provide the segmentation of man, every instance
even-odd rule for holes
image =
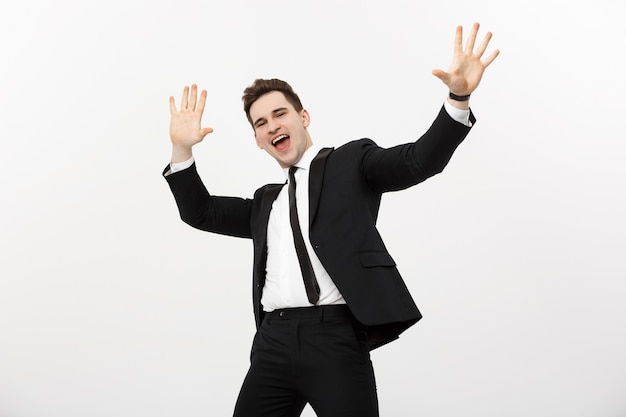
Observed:
[[[456,29],[453,63],[448,72],[434,69],[433,73],[449,87],[450,95],[433,124],[417,142],[384,149],[368,139],[354,141],[335,149],[315,147],[308,131],[310,116],[291,87],[282,80],[257,80],[243,92],[244,110],[253,128],[257,145],[275,159],[285,172],[287,183],[265,185],[257,190],[252,199],[211,196],[196,172],[191,148],[213,130],[200,127],[207,91],[198,95],[197,86],[185,87],[180,110],[170,97],[172,160],[164,173],[176,200],[182,219],[193,227],[217,233],[254,239],[253,298],[257,329],[251,355],[251,364],[235,407],[236,417],[298,417],[308,402],[319,416],[379,416],[374,376],[369,351],[393,340],[421,317],[375,226],[382,193],[412,186],[443,170],[456,148],[466,136],[475,120],[469,109],[469,96],[477,88],[485,68],[499,55],[497,50],[481,61],[491,37],[489,32],[474,52],[474,46],[479,26],[475,23],[463,50],[461,26]]]

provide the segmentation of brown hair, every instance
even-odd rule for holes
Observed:
[[[250,86],[245,89],[242,98],[244,108],[247,118],[251,125],[253,123],[250,117],[250,109],[253,103],[262,96],[273,91],[277,91],[282,92],[286,99],[294,108],[298,112],[304,109],[298,96],[287,82],[277,79],[256,79]]]

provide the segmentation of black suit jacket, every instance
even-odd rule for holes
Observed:
[[[370,347],[375,348],[395,339],[402,332],[420,319],[421,315],[399,273],[376,228],[376,223],[381,197],[384,192],[400,190],[414,185],[443,170],[455,150],[471,129],[453,120],[443,107],[432,125],[424,135],[416,142],[384,149],[368,139],[353,141],[335,149],[323,148],[312,162],[309,178],[309,228],[310,242],[321,262],[338,288],[356,319],[368,328]],[[284,184],[268,184],[257,190],[252,199],[214,196],[209,194],[198,175],[195,164],[188,169],[166,176],[178,206],[182,220],[198,229],[237,237],[252,238],[254,246],[253,301],[256,324],[260,325],[264,314],[260,302],[264,284],[267,252],[267,225],[272,204]]]

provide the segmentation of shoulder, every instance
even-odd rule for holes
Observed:
[[[375,142],[371,139],[367,138],[363,138],[361,139],[355,140],[348,142],[341,146],[336,149],[338,150],[344,148],[348,148],[350,149],[366,147],[371,146],[377,146]]]
[[[340,146],[334,150],[333,154],[337,155],[342,155],[344,154],[349,155],[352,157],[356,157],[361,153],[365,154],[370,150],[374,148],[378,148],[378,146],[372,139],[366,138],[355,140],[346,143]]]
[[[268,195],[277,194],[284,185],[284,183],[282,184],[267,184],[257,189],[254,194],[254,199],[261,199]]]

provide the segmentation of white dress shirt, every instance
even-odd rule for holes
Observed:
[[[263,289],[261,301],[264,311],[268,312],[277,309],[295,307],[306,307],[312,305],[308,300],[297,256],[289,219],[288,186],[284,185],[273,203],[268,223],[267,236],[268,252],[266,267],[266,281]],[[309,238],[309,180],[310,164],[320,149],[314,145],[306,151],[301,159],[296,165],[299,169],[295,172],[296,186],[296,200],[298,215],[303,237],[320,289],[320,297],[317,305],[345,304],[345,301],[311,246]],[[449,115],[458,122],[470,127],[469,110],[461,110],[454,107],[445,100],[444,106]],[[170,164],[170,169],[164,174],[167,175],[189,168],[195,162],[193,157],[186,161]],[[283,168],[285,176],[288,180],[288,168]]]
[[[267,251],[266,280],[261,301],[264,311],[293,307],[305,307],[313,305],[308,300],[300,267],[295,248],[289,217],[288,185],[286,184],[281,190],[273,203],[268,223],[267,235],[268,253]],[[313,146],[306,150],[299,162],[294,165],[299,168],[295,173],[296,187],[296,204],[300,226],[305,244],[320,290],[318,305],[345,304],[345,301],[311,246],[309,236],[309,180],[310,164],[319,151],[319,147]],[[288,178],[288,168],[283,168],[284,174]]]

